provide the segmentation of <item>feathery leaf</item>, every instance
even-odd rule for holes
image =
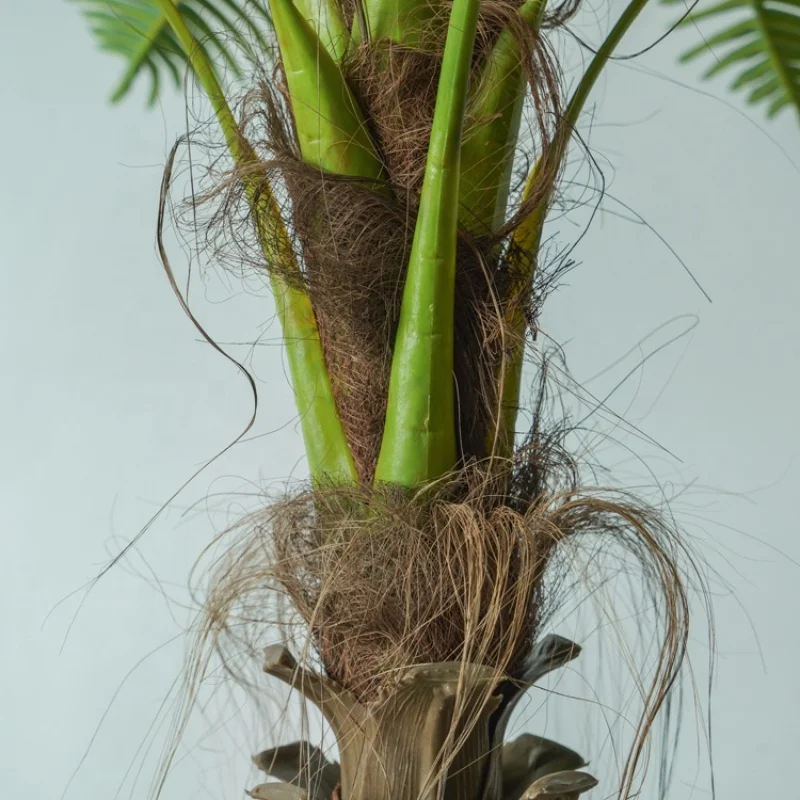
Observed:
[[[680,27],[692,27],[702,35],[702,41],[681,55],[681,62],[688,62],[704,56],[713,62],[702,77],[707,79],[722,73],[732,76],[731,90],[746,92],[746,102],[753,105],[761,104],[766,107],[767,116],[772,117],[785,108],[793,107],[800,118],[800,0],[725,0],[707,8],[691,13],[680,23]],[[713,22],[721,27],[708,31]],[[679,0],[663,0],[674,5]]]
[[[126,96],[141,74],[150,75],[149,106],[159,98],[164,75],[168,75],[176,86],[180,88],[189,60],[177,40],[156,0],[72,0],[81,6],[101,49],[124,58],[127,67],[111,96],[112,102],[117,102]],[[198,45],[202,48],[218,75],[227,72],[237,79],[241,76],[245,64],[255,58],[258,51],[265,51],[268,47],[263,34],[271,22],[265,3],[254,0],[173,0]]]

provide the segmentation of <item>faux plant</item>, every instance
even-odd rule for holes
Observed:
[[[565,450],[562,429],[546,425],[546,393],[522,393],[524,364],[542,300],[558,268],[543,263],[542,230],[580,114],[603,67],[647,0],[631,0],[567,97],[547,36],[567,23],[578,4],[549,5],[539,0],[270,0],[269,6],[232,0],[80,0],[103,47],[126,57],[126,70],[113,98],[122,97],[140,74],[150,73],[154,99],[162,76],[189,73],[208,97],[230,154],[231,170],[212,199],[222,199],[220,218],[232,237],[257,243],[257,268],[270,276],[311,473],[308,488],[257,515],[243,540],[219,563],[208,604],[206,632],[214,643],[232,629],[237,609],[273,586],[290,597],[325,673],[301,668],[287,650],[270,650],[265,670],[294,686],[320,707],[337,736],[341,764],[330,764],[313,745],[298,743],[257,755],[257,766],[286,782],[253,789],[256,799],[340,797],[344,800],[574,798],[596,785],[573,750],[531,735],[505,743],[506,724],[520,694],[546,672],[575,658],[579,646],[543,631],[559,596],[549,576],[582,534],[611,535],[638,559],[663,612],[663,642],[639,728],[622,777],[620,796],[632,796],[649,729],[678,674],[687,639],[688,605],[679,567],[681,544],[655,513],[630,498],[579,490],[578,467]],[[234,82],[257,72],[265,74],[234,114]],[[519,432],[517,411],[527,402],[534,424]],[[237,225],[239,209],[246,210],[246,226]]]

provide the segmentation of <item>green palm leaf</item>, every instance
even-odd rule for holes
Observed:
[[[101,49],[124,58],[127,66],[111,97],[112,102],[117,102],[127,95],[137,78],[144,73],[150,76],[149,106],[157,101],[165,75],[180,87],[188,63],[183,49],[178,42],[156,0],[72,0],[81,6]],[[173,0],[194,37],[203,49],[218,73],[223,71],[235,78],[241,77],[244,64],[253,60],[257,51],[268,48],[262,33],[271,20],[265,3],[258,0]]]
[[[731,85],[732,90],[746,92],[747,103],[763,105],[769,118],[788,108],[793,108],[800,116],[800,0],[723,0],[710,7],[693,13],[680,23],[680,27],[693,26],[703,34],[703,41],[683,54],[680,61],[688,62],[705,55],[714,60],[703,76],[707,79],[719,74],[734,76]],[[674,5],[684,0],[664,0]],[[714,23],[721,27],[713,28]]]

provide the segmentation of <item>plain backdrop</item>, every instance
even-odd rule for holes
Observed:
[[[251,437],[205,470],[145,534],[134,554],[85,593],[83,588],[190,475],[240,433],[253,409],[249,388],[236,369],[200,341],[169,289],[155,251],[156,204],[165,154],[186,125],[184,97],[169,90],[154,111],[144,111],[144,86],[114,109],[105,102],[122,65],[97,50],[75,6],[67,2],[5,3],[0,14],[3,181],[0,196],[0,365],[0,426],[3,547],[0,568],[0,783],[7,798],[145,798],[169,721],[160,708],[180,671],[191,609],[182,606],[189,569],[216,530],[233,520],[258,491],[305,475],[305,463],[269,299],[210,273],[193,282],[191,300],[198,317],[220,341],[262,343],[252,351],[232,345],[232,352],[250,358],[260,389],[259,417]],[[606,176],[609,196],[573,255],[581,263],[547,304],[542,326],[564,348],[574,376],[602,398],[630,372],[607,403],[664,449],[601,421],[595,449],[634,481],[649,469],[675,499],[675,512],[720,580],[713,580],[717,638],[716,678],[708,705],[708,635],[700,612],[691,646],[701,718],[689,696],[670,798],[710,797],[709,745],[702,730],[710,709],[716,793],[721,800],[796,796],[795,757],[799,739],[800,578],[796,512],[800,485],[798,398],[800,391],[800,127],[789,112],[769,125],[719,83],[699,84],[696,68],[679,67],[675,57],[695,38],[688,32],[673,36],[636,61],[621,61],[608,68],[581,128]],[[247,754],[270,738],[270,722],[226,701],[198,715],[163,794],[170,800],[238,798],[254,778]],[[555,700],[547,706],[547,731],[596,760],[601,777],[614,772],[607,741],[599,753],[582,703]],[[621,49],[638,51],[663,33],[674,14],[654,3]],[[596,3],[583,11],[574,30],[595,43],[620,6]],[[579,239],[587,208],[552,221],[547,230],[564,245]],[[597,700],[613,709],[620,693],[607,669],[593,684]],[[172,237],[171,254],[179,274],[186,274],[186,253]],[[576,151],[570,176],[586,179],[585,159]],[[707,302],[685,269],[689,269],[714,302]],[[624,459],[617,439],[642,459]]]

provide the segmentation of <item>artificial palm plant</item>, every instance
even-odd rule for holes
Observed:
[[[507,0],[270,0],[269,7],[240,0],[80,0],[104,48],[126,56],[127,70],[113,97],[122,97],[140,73],[150,72],[155,99],[162,74],[190,72],[208,97],[230,153],[231,168],[211,199],[221,200],[217,216],[242,261],[255,241],[258,268],[269,276],[281,326],[310,469],[310,486],[254,517],[246,536],[220,565],[208,604],[209,636],[219,637],[237,611],[266,585],[287,593],[306,626],[322,672],[301,667],[287,649],[270,649],[264,670],[289,683],[318,705],[337,736],[340,764],[329,763],[311,744],[297,743],[259,754],[257,766],[284,782],[254,788],[256,799],[340,797],[344,800],[573,798],[596,785],[580,755],[532,734],[505,743],[506,723],[520,695],[541,676],[578,655],[578,645],[542,630],[559,596],[549,576],[580,534],[609,533],[635,553],[661,600],[666,635],[619,792],[630,796],[650,725],[675,680],[686,641],[687,601],[677,564],[678,544],[656,514],[634,501],[578,489],[578,467],[564,450],[562,431],[545,424],[546,392],[533,393],[531,429],[518,432],[523,365],[542,299],[559,268],[544,264],[541,234],[575,125],[598,75],[647,0],[630,1],[566,99],[547,33],[566,24],[578,4]],[[262,74],[234,114],[229,79],[249,75]]]

